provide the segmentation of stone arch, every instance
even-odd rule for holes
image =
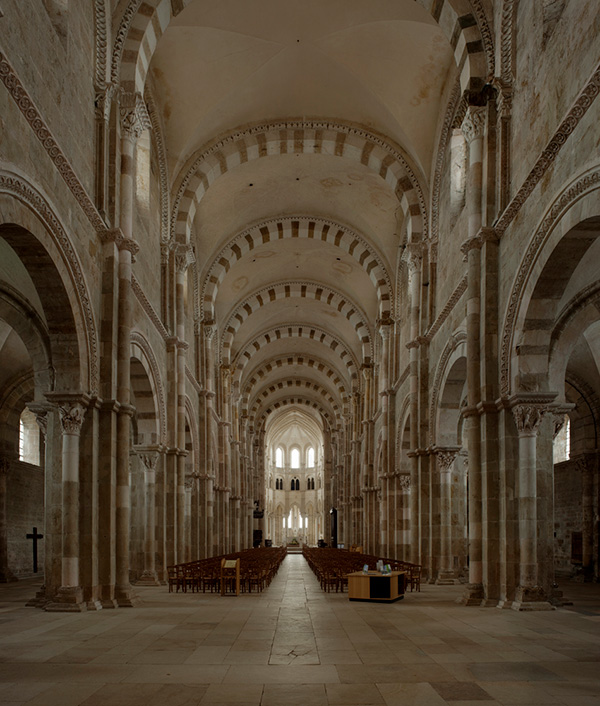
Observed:
[[[427,231],[427,218],[426,199],[421,185],[425,180],[416,173],[399,147],[359,126],[335,121],[315,121],[289,120],[287,121],[253,126],[242,131],[235,131],[197,151],[183,168],[176,179],[177,187],[173,194],[173,208],[171,214],[171,237],[183,242],[187,242],[198,205],[214,181],[227,172],[243,163],[264,157],[288,154],[323,154],[346,159],[365,165],[381,176],[395,193],[407,223],[407,231],[412,240],[419,241]]]
[[[262,429],[268,415],[276,411],[282,407],[292,405],[309,407],[318,411],[327,423],[330,429],[335,429],[338,425],[336,422],[342,421],[336,419],[335,415],[322,403],[313,398],[302,395],[285,398],[281,400],[277,400],[257,410],[255,414],[249,415],[249,423],[257,429]]]
[[[340,419],[341,412],[339,404],[329,392],[320,385],[308,379],[296,378],[293,379],[283,380],[268,386],[257,393],[252,401],[250,408],[250,417],[255,417],[260,406],[268,401],[269,397],[278,392],[284,391],[295,392],[298,394],[305,394],[309,392],[315,393],[322,398],[332,411],[333,416],[337,419]]]
[[[199,440],[199,427],[196,413],[191,399],[186,394],[185,401],[185,405],[186,421],[190,429],[191,457],[187,459],[186,466],[191,467],[194,471],[197,467],[197,462],[199,458],[200,441]],[[186,450],[189,450],[186,443]]]
[[[359,389],[361,384],[361,377],[359,373],[359,364],[353,354],[340,339],[336,338],[326,331],[310,324],[289,323],[280,325],[263,332],[256,337],[242,349],[238,352],[233,361],[234,372],[232,380],[241,382],[245,368],[250,361],[253,355],[261,349],[277,340],[288,338],[307,338],[318,342],[329,348],[339,356],[343,365],[347,368],[352,387]]]
[[[260,245],[274,241],[297,238],[318,240],[339,247],[352,256],[368,275],[377,293],[380,318],[386,319],[393,314],[391,310],[393,303],[391,280],[380,257],[363,237],[349,228],[331,220],[306,216],[292,216],[262,221],[236,235],[215,257],[209,268],[202,287],[201,297],[204,319],[214,320],[214,308],[219,286],[232,265]]]
[[[559,294],[564,291],[568,280],[596,237],[592,233],[600,234],[600,169],[595,167],[572,181],[554,201],[543,217],[522,260],[509,298],[503,326],[500,365],[502,394],[506,396],[522,388],[532,391],[547,391],[549,352]]]
[[[311,356],[301,355],[283,355],[264,362],[250,374],[250,376],[245,383],[242,392],[242,397],[249,397],[251,394],[251,389],[260,383],[263,377],[275,369],[290,365],[300,365],[315,369],[327,376],[333,385],[337,390],[338,394],[344,405],[347,403],[347,392],[342,381],[339,377],[337,371],[330,367],[326,362]]]
[[[224,364],[228,364],[235,334],[248,317],[263,306],[275,301],[295,297],[321,301],[340,312],[353,325],[362,348],[364,361],[369,362],[372,357],[373,346],[367,318],[357,305],[344,296],[332,289],[317,283],[285,281],[267,286],[246,298],[236,309],[225,324],[221,346],[221,356]]]
[[[31,359],[35,384],[34,396],[37,401],[43,401],[43,393],[53,391],[55,374],[52,362],[51,340],[46,326],[37,311],[14,289],[6,283],[0,283],[0,319],[10,326],[23,342]]]
[[[457,331],[451,337],[444,349],[440,358],[432,386],[429,415],[429,441],[431,445],[436,444],[440,446],[459,446],[458,439],[460,409],[463,393],[463,389],[466,383],[466,331]]]
[[[97,329],[83,271],[69,237],[49,203],[39,191],[15,173],[0,170],[0,198],[4,223],[0,228],[0,236],[5,238],[18,254],[28,252],[27,258],[32,260],[33,280],[37,290],[44,293],[43,302],[51,338],[63,338],[62,331],[72,339],[72,344],[77,350],[78,375],[74,377],[72,369],[57,379],[57,386],[65,390],[77,388],[97,396],[99,389],[99,351]],[[59,349],[64,349],[66,341],[57,342]],[[74,356],[70,353],[68,357],[72,362]]]
[[[549,389],[559,391],[559,402],[563,394],[564,384],[567,368],[572,351],[580,338],[592,336],[594,340],[598,340],[600,328],[600,279],[586,287],[570,300],[559,314],[551,335],[549,347]]]
[[[122,85],[128,91],[138,91],[142,94],[150,63],[158,43],[172,19],[193,0],[183,0],[175,4],[170,0],[129,0],[116,29],[111,62],[111,80]],[[479,91],[494,71],[494,55],[492,38],[480,0],[473,2],[466,0],[416,0],[433,17],[451,45],[460,77],[462,90]]]
[[[149,381],[158,414],[157,426],[158,442],[162,444],[166,444],[167,433],[166,424],[166,414],[165,395],[159,368],[153,351],[150,345],[144,336],[139,331],[132,331],[131,336],[131,354],[132,358],[136,358],[143,366]]]
[[[134,445],[147,446],[163,443],[161,417],[159,410],[159,398],[154,371],[147,356],[146,346],[141,343],[145,339],[136,332],[132,332],[130,350],[131,363],[130,368],[131,389],[135,402],[136,412],[134,416],[136,424],[136,437],[134,441]]]

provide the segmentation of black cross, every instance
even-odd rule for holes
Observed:
[[[37,549],[37,545],[38,539],[43,538],[43,534],[38,534],[37,527],[33,527],[33,533],[28,533],[26,536],[27,539],[33,539],[33,570],[36,574],[38,570],[37,561],[38,554]]]

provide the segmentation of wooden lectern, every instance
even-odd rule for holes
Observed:
[[[221,564],[221,595],[228,593],[238,596],[240,592],[240,560],[239,559],[222,559]]]

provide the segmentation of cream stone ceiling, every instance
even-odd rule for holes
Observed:
[[[293,150],[230,164],[197,199],[189,237],[194,247],[202,314],[217,324],[221,361],[236,366],[250,346],[253,355],[240,374],[239,389],[247,392],[249,406],[268,388],[289,381],[312,381],[344,411],[340,385],[347,395],[360,381],[360,374],[351,381],[348,363],[351,357],[359,368],[373,353],[381,294],[375,282],[394,288],[405,227],[404,214],[393,183],[369,162],[337,156],[331,148],[313,152]],[[196,0],[175,17],[161,37],[149,67],[150,83],[163,125],[167,160],[173,195],[191,163],[221,138],[260,125],[317,121],[366,131],[399,153],[412,170],[426,199],[443,109],[442,96],[457,75],[452,49],[430,14],[412,0]],[[233,258],[231,246],[242,243],[266,225],[277,231],[277,223],[288,224],[294,218],[329,224],[326,228],[351,233],[360,246],[349,251],[348,243],[308,236],[255,238],[252,248]],[[302,361],[280,366],[275,361],[292,356],[319,361],[333,373],[315,370]],[[315,331],[312,336],[280,337],[273,332],[298,325]],[[276,414],[291,421],[308,411],[291,405]],[[211,289],[211,311],[203,304],[209,280],[216,277],[219,284]],[[293,294],[301,286],[319,290],[316,297]],[[321,399],[318,392],[303,389],[302,396],[315,400]],[[266,333],[269,344],[251,345],[258,335]],[[269,399],[280,401],[286,396],[280,388]],[[228,343],[226,329],[234,322],[235,332]],[[373,276],[371,261],[377,262],[377,276]]]

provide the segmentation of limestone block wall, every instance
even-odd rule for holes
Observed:
[[[520,185],[534,165],[538,155],[548,142],[581,89],[593,72],[598,59],[598,38],[600,34],[600,20],[597,10],[597,3],[578,0],[567,0],[558,18],[548,16],[549,3],[535,2],[517,2],[516,28],[515,95],[513,105],[512,132],[512,154],[519,157],[513,160],[513,192]],[[573,57],[577,57],[577,61],[569,61]],[[568,62],[569,71],[564,70]]]
[[[42,468],[17,461],[11,461],[7,482],[7,494],[11,501],[7,503],[8,549],[8,564],[12,573],[18,578],[33,575],[32,550],[32,540],[26,538],[26,534],[32,532],[32,528],[36,526],[39,533],[44,534],[44,473]],[[44,538],[38,541],[38,573],[43,572],[44,562]]]
[[[60,8],[56,0],[40,0],[35,2],[15,2],[3,3],[0,21],[0,51],[5,52],[25,88],[35,99],[35,103],[48,125],[50,131],[64,152],[69,155],[71,165],[89,193],[93,193],[95,144],[94,139],[94,25],[93,2],[70,2],[67,9]],[[30,142],[23,140],[26,153],[30,148]],[[29,128],[14,134],[29,135]]]
[[[582,478],[575,462],[568,461],[554,466],[554,531],[555,535],[554,556],[554,563],[555,571],[559,574],[572,574],[575,567],[571,561],[571,547],[572,533],[581,531],[583,518],[582,511]]]

